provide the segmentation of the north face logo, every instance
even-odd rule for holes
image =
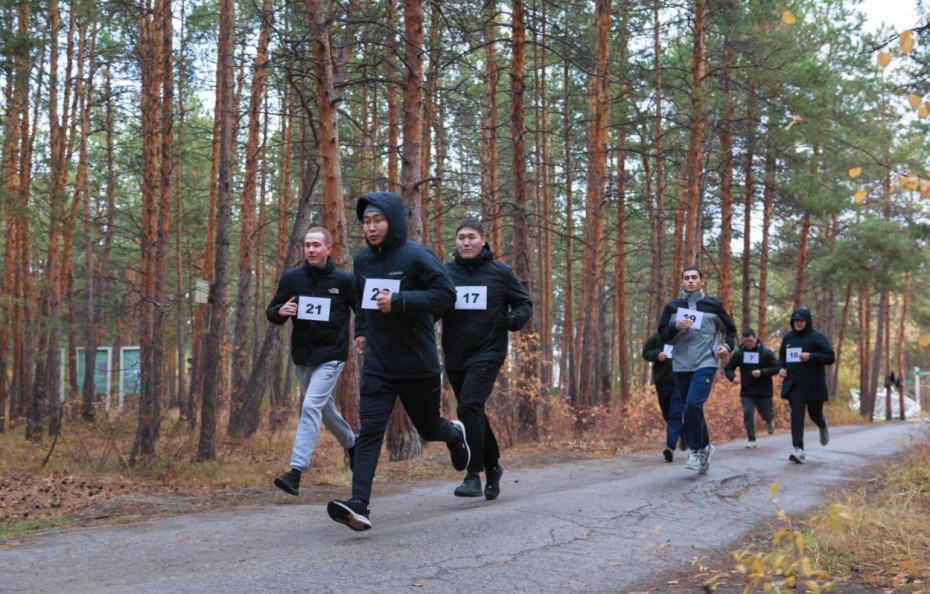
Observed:
[[[327,291],[331,294],[339,294],[339,289],[337,288],[331,288]]]

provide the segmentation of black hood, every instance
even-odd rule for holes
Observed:
[[[400,196],[392,192],[374,192],[362,196],[358,199],[356,210],[358,221],[362,221],[366,207],[370,204],[384,212],[389,224],[388,234],[383,243],[378,248],[399,246],[405,243],[408,237],[407,232],[407,210]]]
[[[804,334],[813,330],[812,317],[811,311],[806,307],[802,306],[794,310],[791,316],[790,320],[801,319],[806,320],[806,327],[801,331],[794,330],[793,324],[789,323],[793,331],[800,334]]]

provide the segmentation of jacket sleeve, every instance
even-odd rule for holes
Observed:
[[[668,304],[664,308],[658,326],[658,332],[662,341],[665,343],[669,343],[673,342],[679,331],[675,325],[671,323],[672,309]]]
[[[811,361],[824,366],[833,364],[835,361],[835,353],[832,346],[829,341],[824,335],[820,334],[817,338],[810,352],[811,356]]]
[[[736,333],[737,332],[735,324],[729,314],[724,310],[722,303],[719,308],[718,317],[724,328],[724,332],[723,341],[725,345],[730,353],[734,352]]]
[[[522,282],[516,276],[511,269],[507,273],[507,303],[510,308],[510,312],[506,314],[507,320],[507,327],[509,331],[517,331],[523,328],[530,319],[533,313],[533,306],[531,298],[525,289]]]
[[[266,317],[268,321],[277,325],[282,325],[287,321],[288,317],[279,315],[280,308],[293,296],[288,289],[288,285],[285,273],[279,281],[276,292],[266,310]]]
[[[644,359],[651,362],[657,362],[659,353],[662,351],[662,343],[661,338],[657,333],[653,333],[646,341],[643,346],[642,353],[643,360]]]
[[[742,353],[738,351],[732,353],[724,367],[724,374],[726,378],[732,382],[736,378],[735,370],[742,359]]]
[[[455,304],[456,293],[453,281],[437,257],[424,246],[416,263],[417,284],[424,289],[414,290],[403,290],[392,297],[392,312],[396,308],[399,313],[420,314],[430,315],[437,319]]]
[[[355,314],[354,331],[354,338],[364,337],[365,335],[366,309],[359,306],[357,296],[362,294],[362,288],[360,284],[361,280],[358,276],[354,276],[354,280],[353,284],[354,288],[354,294],[356,297],[356,305],[354,309]]]
[[[786,339],[788,335],[787,333],[782,339],[779,349],[777,362],[776,363],[779,369],[787,369],[786,358]]]
[[[763,348],[762,353],[761,368],[760,370],[762,377],[771,377],[778,374],[780,369],[779,362],[772,350],[767,348]]]

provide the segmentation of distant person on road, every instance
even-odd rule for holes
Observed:
[[[743,419],[748,441],[746,447],[751,449],[756,447],[756,440],[754,419],[756,410],[765,422],[768,434],[773,434],[775,429],[774,418],[772,377],[779,373],[779,364],[774,352],[762,344],[751,327],[742,330],[742,345],[732,355],[724,368],[724,374],[732,383],[740,385],[740,397],[743,415]],[[739,376],[734,372],[739,368]]]
[[[407,414],[420,436],[426,441],[442,441],[447,443],[455,470],[466,470],[470,457],[464,425],[459,421],[449,421],[440,417],[441,374],[434,329],[434,321],[455,304],[455,287],[437,256],[423,245],[407,238],[406,209],[399,195],[389,192],[375,192],[359,197],[355,210],[368,246],[354,257],[356,291],[359,296],[355,327],[355,348],[364,358],[360,388],[360,431],[356,444],[351,497],[346,500],[331,500],[326,509],[332,519],[358,531],[371,529],[368,505],[385,431],[396,400],[400,399]]]
[[[484,496],[488,500],[496,499],[500,493],[500,480],[504,470],[499,462],[500,453],[498,444],[486,414],[485,407],[507,354],[509,333],[521,330],[532,316],[533,306],[529,295],[510,267],[494,259],[494,255],[486,241],[483,225],[477,219],[464,219],[456,228],[454,261],[444,265],[455,285],[457,295],[454,307],[444,314],[442,340],[446,372],[457,401],[457,415],[466,427],[471,456],[463,483],[453,491],[459,497],[479,497],[482,493],[480,473],[485,472]]]
[[[781,394],[789,403],[793,452],[789,456],[790,461],[800,464],[805,462],[804,435],[805,407],[812,422],[818,426],[821,445],[826,446],[829,441],[828,425],[823,412],[824,403],[828,400],[825,366],[835,363],[835,354],[831,343],[824,335],[813,328],[811,311],[806,307],[798,307],[792,314],[790,320],[791,330],[784,335],[779,351],[780,376],[784,378]]]
[[[682,290],[679,298],[671,301],[666,305],[660,318],[658,331],[662,341],[673,345],[673,369],[677,388],[684,401],[683,418],[683,429],[686,444],[690,451],[685,467],[703,474],[709,469],[715,449],[711,443],[703,408],[710,394],[720,359],[727,359],[734,346],[736,327],[720,301],[704,294],[705,280],[703,272],[698,266],[686,266],[682,273]]]
[[[298,495],[301,476],[309,467],[311,457],[319,436],[321,423],[330,430],[347,453],[351,468],[356,434],[339,413],[332,395],[348,355],[350,310],[356,307],[355,279],[352,273],[335,267],[331,256],[333,245],[331,233],[323,227],[312,227],[306,232],[303,244],[305,260],[302,264],[285,272],[278,284],[276,292],[266,310],[266,318],[273,324],[284,324],[289,318],[292,322],[291,355],[302,392],[301,411],[290,461],[291,470],[274,479],[274,485],[292,495]]]
[[[666,446],[663,451],[663,455],[666,462],[672,462],[674,458],[674,452],[679,443],[682,433],[682,417],[683,403],[676,385],[672,364],[673,352],[672,345],[666,345],[657,331],[649,337],[643,346],[642,353],[643,359],[651,362],[651,374],[662,416],[666,424]],[[684,445],[682,441],[682,450]]]

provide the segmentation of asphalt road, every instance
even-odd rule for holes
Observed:
[[[760,437],[757,450],[745,450],[742,441],[718,445],[711,469],[705,476],[685,469],[681,454],[669,465],[656,453],[557,465],[539,469],[505,469],[500,499],[494,500],[454,498],[449,481],[427,483],[401,494],[374,498],[371,507],[373,528],[360,534],[328,519],[324,505],[248,506],[108,527],[58,531],[0,551],[0,592],[346,592],[625,592],[634,585],[698,559],[730,551],[753,530],[774,519],[779,507],[796,516],[825,501],[829,492],[866,476],[863,468],[890,458],[927,430],[914,422],[834,427],[829,447],[820,447],[815,429],[806,434],[808,464],[789,464],[790,438],[784,434]],[[775,480],[781,484],[776,505],[767,496]]]

